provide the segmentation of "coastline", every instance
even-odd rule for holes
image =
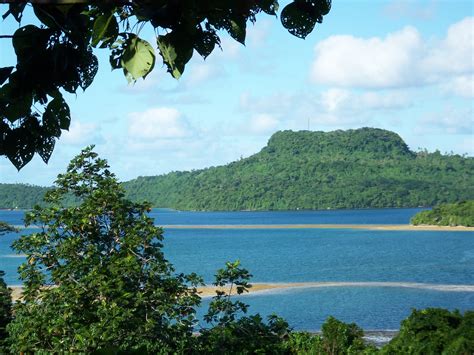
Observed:
[[[454,226],[419,225],[419,226],[402,224],[398,225],[370,224],[258,224],[236,225],[225,224],[221,225],[163,225],[162,228],[167,229],[354,229],[371,230],[394,231],[465,231],[474,232],[474,227]]]
[[[427,283],[405,282],[370,282],[364,281],[360,282],[338,281],[324,281],[322,282],[301,282],[279,283],[253,283],[248,293],[241,294],[243,296],[253,294],[255,295],[276,292],[285,290],[306,289],[314,289],[334,287],[378,287],[405,288],[440,291],[443,292],[474,292],[474,285],[437,284]],[[214,296],[218,290],[226,292],[229,289],[225,287],[218,287],[210,285],[207,285],[196,288],[201,298],[210,298]],[[22,286],[18,285],[13,285],[8,287],[12,290],[12,299],[15,301],[21,300]],[[236,295],[235,288],[231,294]]]

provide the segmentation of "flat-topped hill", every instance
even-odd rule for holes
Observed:
[[[125,183],[129,196],[134,199],[146,199],[152,202],[155,206],[195,210],[239,210],[272,209],[283,210],[306,209],[431,206],[440,202],[450,202],[474,197],[474,159],[453,155],[443,155],[439,153],[412,152],[401,138],[395,133],[380,129],[363,128],[354,130],[326,132],[294,131],[283,131],[275,133],[259,153],[224,166],[215,167],[189,172],[175,172],[160,176],[140,177]]]
[[[186,210],[286,210],[307,209],[404,207],[431,206],[440,203],[474,199],[474,158],[457,155],[411,151],[400,136],[393,132],[372,128],[363,128],[352,130],[339,130],[330,132],[292,131],[275,132],[261,151],[249,157],[226,165],[187,172],[174,172],[158,176],[139,177],[124,183],[128,196],[134,200],[148,200],[155,206]],[[45,190],[27,185],[0,185],[0,208],[27,208],[39,200]]]

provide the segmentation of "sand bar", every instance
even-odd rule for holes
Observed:
[[[417,226],[406,224],[353,224],[249,224],[245,225],[241,224],[234,225],[228,224],[223,224],[221,225],[155,225],[166,229],[351,229],[370,230],[393,231],[467,231],[474,232],[474,227],[456,226],[417,225]],[[20,225],[16,225],[14,227],[19,229],[23,229],[26,227]],[[35,226],[29,226],[28,229],[38,229],[41,227]]]
[[[469,231],[474,232],[474,227],[470,227],[458,226],[454,227],[448,226],[442,226],[422,225],[418,226],[410,225],[395,225],[373,224],[254,224],[248,225],[165,225],[161,228],[168,229],[351,229],[374,230],[401,231]]]
[[[474,292],[474,285],[450,284],[437,284],[425,283],[403,282],[300,282],[296,283],[253,283],[251,288],[249,290],[249,294],[260,294],[272,292],[280,290],[297,289],[313,289],[335,287],[379,287],[404,288],[450,292]],[[230,289],[227,287],[203,286],[198,288],[198,291],[201,297],[206,298],[214,296],[217,289],[226,292]],[[22,290],[22,286],[9,286],[12,290],[12,298],[17,301],[21,296]],[[234,287],[232,294],[235,294],[235,289]]]

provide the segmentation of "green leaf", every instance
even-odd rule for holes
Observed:
[[[179,79],[184,71],[186,63],[191,59],[193,51],[192,43],[190,39],[186,39],[185,37],[173,32],[163,36],[161,34],[157,39],[157,44],[164,62],[168,68],[168,72],[170,72],[174,78]]]
[[[133,37],[129,39],[121,58],[121,65],[124,70],[126,77],[131,81],[140,78],[145,78],[153,69],[155,62],[155,56],[153,48],[148,42],[137,37]]]
[[[105,14],[100,16],[95,20],[92,31],[92,38],[91,45],[95,48],[101,41],[102,43],[100,47],[102,48],[109,44],[113,43],[118,34],[119,29],[118,24],[113,12],[110,14]]]

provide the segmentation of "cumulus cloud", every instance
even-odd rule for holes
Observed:
[[[312,64],[310,76],[313,82],[340,87],[375,88],[393,88],[438,83],[442,83],[453,75],[466,75],[474,71],[473,47],[474,43],[474,17],[468,17],[450,26],[444,39],[436,41],[425,41],[414,27],[406,27],[399,31],[389,34],[385,37],[360,38],[349,35],[342,35],[332,36],[318,43],[315,48],[315,59]]]
[[[449,92],[451,92],[459,96],[467,98],[474,98],[474,75],[472,74],[470,75],[455,77],[449,81],[444,85],[444,89]]]
[[[103,139],[100,133],[100,129],[97,124],[93,123],[82,122],[76,119],[72,119],[70,127],[68,131],[63,131],[60,139],[62,143],[70,145],[79,146],[83,146],[89,144],[96,144],[101,143]]]
[[[147,141],[161,139],[172,139],[189,137],[192,133],[189,124],[179,111],[173,108],[163,107],[149,109],[143,112],[134,112],[129,114],[129,124],[128,129],[129,137],[133,139]]]

